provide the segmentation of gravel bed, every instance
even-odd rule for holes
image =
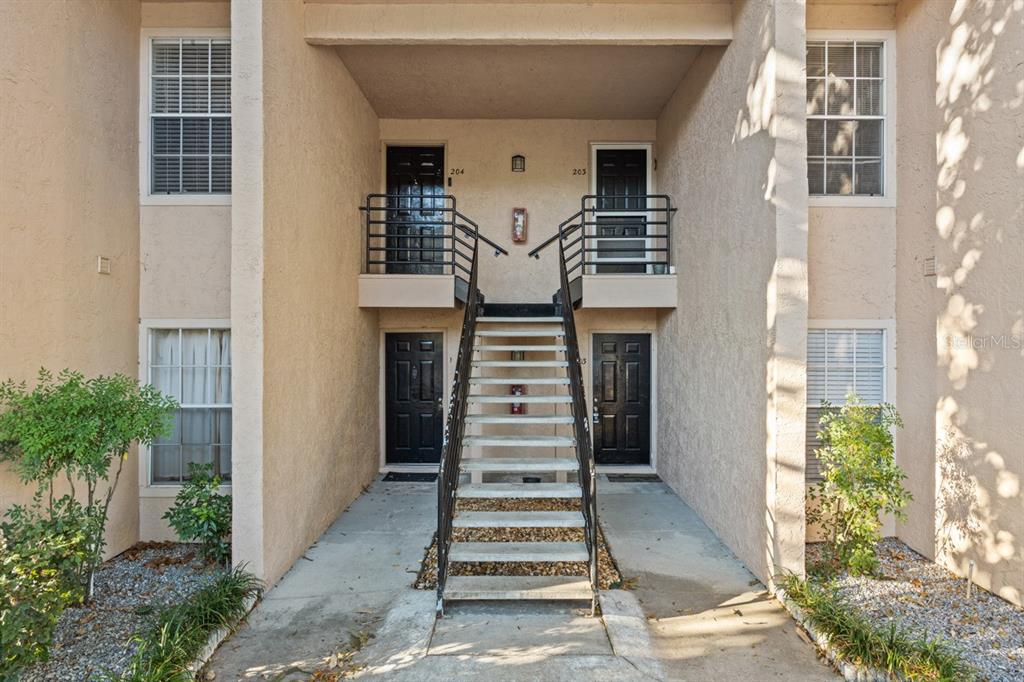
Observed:
[[[452,565],[450,576],[506,575],[525,576],[536,575],[561,576],[588,576],[587,562],[460,562]],[[452,540],[464,542],[540,542],[545,541],[584,542],[583,530],[578,528],[477,528],[465,529],[455,528]],[[513,499],[507,500],[474,499],[457,501],[457,511],[574,511],[579,509],[579,499]],[[621,589],[629,587],[628,581],[624,581],[610,553],[602,532],[598,529],[598,563],[599,589]],[[436,537],[427,550],[414,586],[416,589],[431,590],[437,587],[437,555]]]
[[[22,673],[22,682],[52,681],[79,682],[102,679],[105,673],[119,674],[124,668],[135,647],[128,641],[136,633],[144,630],[154,615],[167,605],[180,602],[212,581],[219,573],[218,569],[209,568],[198,558],[194,545],[171,543],[140,543],[117,557],[110,559],[99,567],[95,579],[95,595],[91,604],[66,609],[59,620],[50,650],[50,660],[32,667]]]
[[[923,557],[895,538],[886,538],[879,546],[879,557],[883,578],[855,577],[843,573],[836,579],[840,592],[854,605],[870,616],[885,622],[894,621],[915,633],[945,639],[961,652],[964,660],[977,669],[981,679],[996,682],[1024,681],[1024,611],[977,586],[973,586],[970,601],[966,596],[966,582],[939,565]],[[808,544],[807,560],[809,565],[820,557],[822,544]]]

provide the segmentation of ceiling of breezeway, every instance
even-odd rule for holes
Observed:
[[[339,55],[379,116],[386,118],[419,118],[498,119],[503,118],[640,119],[656,118],[699,52],[700,46],[614,46],[592,45],[538,46],[363,45],[336,47]]]

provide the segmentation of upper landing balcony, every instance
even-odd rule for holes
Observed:
[[[573,304],[584,308],[675,308],[677,304],[677,276],[672,261],[672,221],[676,211],[670,196],[662,194],[602,194],[582,196],[580,210],[559,225],[557,232],[528,254],[539,259],[544,250],[556,250],[566,275]]]
[[[455,308],[456,301],[465,302],[476,249],[493,249],[496,254],[508,254],[503,248],[479,234],[478,225],[457,210],[455,196],[439,194],[432,195],[398,193],[368,195],[364,204],[366,253],[363,273],[359,279],[359,307]]]

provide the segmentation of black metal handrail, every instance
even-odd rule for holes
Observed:
[[[527,254],[538,259],[541,252],[556,240],[560,242],[560,256],[564,259],[568,275],[577,277],[583,274],[602,274],[616,272],[632,272],[638,274],[665,274],[671,271],[671,258],[672,217],[678,209],[673,207],[671,197],[663,194],[641,195],[584,195],[581,199],[581,210],[560,224],[557,232]],[[616,239],[634,242],[621,246],[613,245]],[[616,254],[629,254],[618,258]]]
[[[558,294],[566,348],[567,371],[573,416],[573,429],[578,469],[579,482],[582,492],[581,504],[585,522],[585,537],[589,558],[589,576],[595,600],[592,604],[592,613],[596,605],[596,598],[598,587],[598,561],[596,482],[596,467],[591,439],[589,415],[583,380],[582,365],[574,317],[572,299],[563,242],[559,240],[559,255],[560,288]]]
[[[478,236],[478,227],[471,221],[467,221],[474,226],[470,261],[468,287],[463,323],[444,433],[443,451],[439,468],[437,494],[437,615],[443,615],[444,593],[448,572],[448,559],[451,543],[452,525],[462,454],[465,419],[468,408],[469,380],[471,375],[477,317],[484,303],[484,297],[477,287],[479,241],[488,241]]]
[[[478,225],[457,210],[456,198],[451,195],[421,196],[417,195],[372,193],[367,196],[364,205],[359,207],[365,215],[366,254],[364,264],[366,273],[425,274],[441,274],[456,275],[467,281],[470,274],[475,244],[479,239],[495,250],[495,255],[508,254],[507,250],[480,234]]]

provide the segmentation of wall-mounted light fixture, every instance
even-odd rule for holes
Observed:
[[[525,156],[517,154],[512,157],[511,165],[512,167],[512,172],[525,172]]]

